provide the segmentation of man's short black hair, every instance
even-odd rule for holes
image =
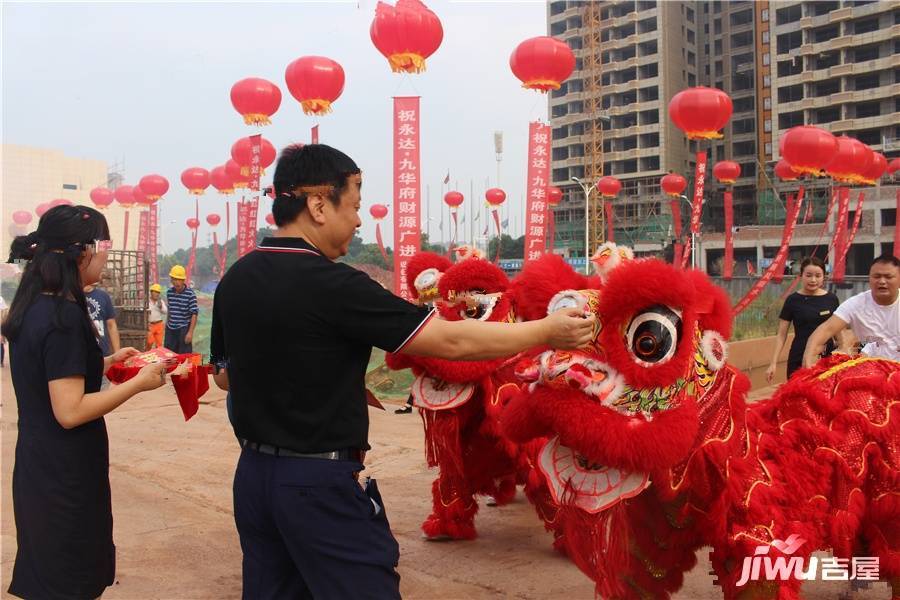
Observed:
[[[332,192],[329,196],[330,201],[337,206],[341,194],[347,186],[348,176],[361,173],[360,169],[350,157],[335,148],[322,144],[301,145],[296,143],[283,149],[276,165],[273,181],[275,196],[272,212],[274,220],[279,227],[294,221],[306,205],[306,194],[293,192],[298,186],[311,186],[328,185],[332,187]]]
[[[876,264],[885,264],[892,265],[900,270],[900,259],[891,254],[886,253],[874,259],[870,268]]]

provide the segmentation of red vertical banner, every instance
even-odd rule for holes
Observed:
[[[148,258],[149,246],[149,211],[140,211],[139,216],[138,245],[137,250],[144,254],[137,263],[137,277],[139,282],[144,281],[145,269],[145,262]],[[145,298],[143,285],[139,285],[137,289],[137,301],[142,304]]]
[[[394,97],[393,124],[394,204],[393,216],[394,220],[394,293],[408,300],[412,300],[407,273],[409,260],[420,250],[421,238],[421,187],[420,164],[420,97]]]
[[[249,136],[251,143],[251,160],[249,170],[250,168],[249,190],[259,192],[260,186],[259,188],[261,165],[260,167],[261,147],[261,134],[257,134]]]
[[[847,226],[847,220],[849,209],[850,197],[850,191],[848,187],[839,187],[838,210],[838,214],[835,226],[834,242],[832,252],[833,257],[832,262],[832,278],[835,283],[843,283],[846,267],[845,259],[846,255],[843,254],[843,250],[846,244]]]
[[[724,280],[731,280],[733,275],[734,254],[733,239],[733,198],[731,190],[725,190],[724,195],[725,245],[722,272]]]
[[[696,157],[696,162],[694,195],[692,203],[690,230],[692,237],[690,241],[685,245],[685,250],[682,257],[681,268],[686,268],[692,252],[696,252],[696,249],[692,247],[694,236],[700,233],[704,187],[707,162],[707,153],[705,150],[697,152]]]
[[[895,221],[893,243],[893,255],[900,260],[900,187],[898,187],[896,194],[895,205],[896,209],[895,216]]]
[[[605,216],[606,217],[607,231],[606,240],[610,242],[614,243],[614,208],[612,202],[613,201],[605,200],[603,201]]]
[[[149,213],[145,211],[141,211],[139,214],[139,221],[138,240],[137,251],[146,253],[148,244],[148,217]]]
[[[545,252],[546,246],[547,192],[550,176],[549,153],[550,155],[551,130],[549,125],[536,121],[529,124],[528,160],[526,190],[526,202],[524,258],[526,262],[538,258]]]
[[[258,226],[258,214],[259,198],[252,198],[248,203],[248,208],[247,223],[246,221],[247,231],[245,236],[247,247],[246,245],[245,253],[247,253],[254,250],[257,244]]]
[[[858,231],[861,222],[863,203],[864,205],[864,192],[860,191],[855,211],[853,224],[850,230],[842,250],[843,257],[842,262],[846,263],[846,257]]]
[[[128,250],[129,224],[130,218],[130,211],[126,206],[125,210],[124,219],[123,234],[122,247],[124,250]]]
[[[148,222],[149,229],[148,242],[148,246],[149,264],[150,272],[149,276],[152,283],[158,283],[159,279],[158,268],[158,244],[159,222],[159,208],[157,203],[153,203],[150,207]]]
[[[238,202],[237,213],[237,250],[238,258],[242,257],[248,252],[249,238],[249,232],[248,234],[249,224],[250,202],[243,199]]]
[[[311,144],[318,144],[319,142],[319,125],[316,125],[311,128]]]
[[[793,233],[792,228],[789,233],[788,223],[791,219],[792,215],[796,215],[795,220],[798,219],[802,208],[802,203],[805,192],[805,188],[801,185],[796,195],[792,194],[788,195],[787,207],[785,221],[781,243],[781,246],[789,246],[790,240]],[[774,271],[772,280],[779,284],[783,281],[784,273],[783,265],[781,269]]]

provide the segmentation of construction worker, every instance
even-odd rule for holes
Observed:
[[[149,319],[149,327],[147,339],[147,349],[151,349],[164,346],[164,323],[167,317],[168,310],[166,302],[162,299],[161,294],[162,288],[157,282],[150,286]]]
[[[169,275],[172,285],[167,291],[167,297],[168,309],[165,332],[165,347],[179,354],[192,353],[193,336],[198,316],[198,306],[195,293],[186,283],[186,271],[182,265],[176,265],[171,268]]]

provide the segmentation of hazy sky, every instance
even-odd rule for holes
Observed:
[[[320,123],[320,140],[349,153],[364,170],[364,238],[374,241],[374,226],[366,208],[373,203],[391,203],[391,96],[419,94],[422,98],[422,169],[431,193],[432,238],[441,239],[437,227],[442,181],[447,172],[469,201],[470,180],[474,181],[478,207],[482,207],[486,177],[496,184],[493,131],[504,131],[504,149],[500,185],[506,190],[514,235],[521,233],[528,121],[546,118],[547,97],[523,89],[509,70],[508,57],[519,41],[546,33],[545,2],[429,2],[445,28],[443,45],[427,62],[427,72],[414,76],[393,74],[367,33],[377,4],[372,0],[265,3],[96,3],[2,4],[3,142],[59,149],[69,155],[122,163],[128,184],[153,171],[167,177],[172,185],[162,205],[162,223],[177,222],[162,232],[166,251],[189,244],[185,222],[194,207],[180,182],[180,172],[190,166],[214,167],[228,159],[232,142],[253,132],[230,105],[229,89],[237,80],[255,75],[275,82],[283,91],[282,106],[262,133],[279,149],[291,142],[309,142],[310,127]],[[284,83],[284,69],[295,58],[313,54],[328,56],[343,65],[348,81],[331,114],[317,119],[305,116]],[[201,215],[223,211],[223,198],[209,191],[201,199]],[[385,243],[392,239],[390,218],[386,220]]]

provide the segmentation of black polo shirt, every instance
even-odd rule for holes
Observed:
[[[226,273],[215,292],[211,336],[211,361],[227,361],[235,433],[239,438],[279,446],[299,452],[323,452],[347,448],[368,449],[368,417],[364,378],[373,345],[391,352],[403,349],[433,314],[428,308],[418,307],[390,293],[364,273],[348,265],[329,260],[300,238],[265,238],[258,248],[237,261]]]

